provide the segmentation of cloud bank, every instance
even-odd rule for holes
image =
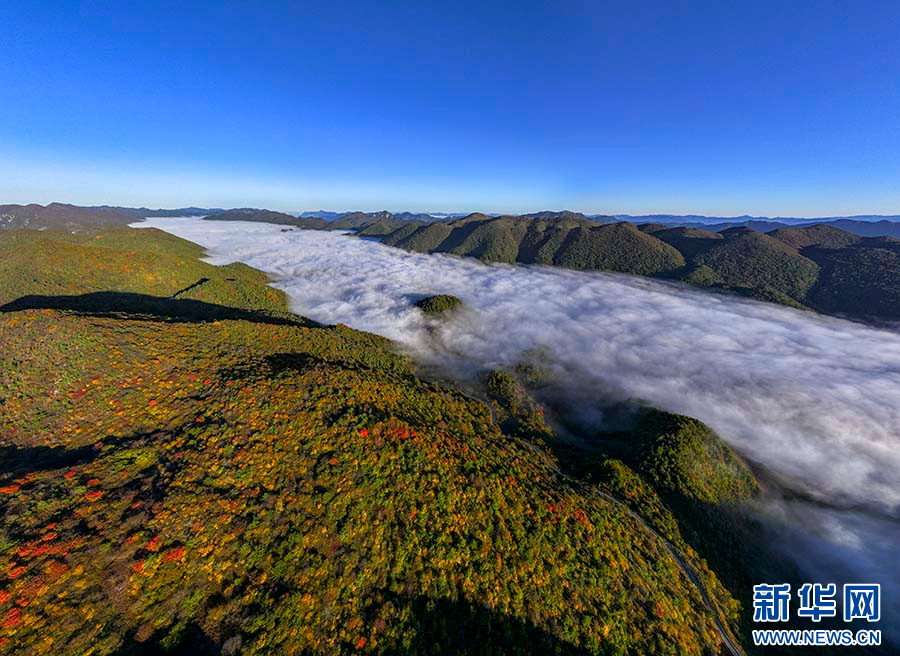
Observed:
[[[281,226],[182,219],[153,219],[139,225],[159,227],[207,247],[213,263],[241,261],[270,273],[291,300],[294,311],[326,323],[343,323],[392,338],[425,363],[452,357],[489,366],[513,365],[530,348],[543,346],[579,381],[579,394],[645,400],[654,406],[702,419],[741,453],[812,498],[817,504],[791,502],[769,509],[785,527],[802,526],[802,532],[786,530],[785,538],[809,555],[806,563],[824,584],[839,576],[881,583],[897,592],[884,591],[886,620],[900,626],[900,566],[895,555],[900,547],[900,334],[778,306],[697,291],[637,277],[537,267],[494,265],[449,256],[414,254],[334,233],[282,230]],[[473,311],[438,327],[437,342],[421,313],[410,305],[411,297],[445,292],[462,298]]]

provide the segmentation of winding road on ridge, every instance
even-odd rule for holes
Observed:
[[[705,606],[711,612],[719,637],[730,656],[745,656],[744,652],[733,637],[715,605],[709,592],[703,584],[698,574],[688,563],[686,559],[674,545],[649,524],[646,520],[623,501],[598,485],[591,486],[601,497],[619,507],[633,519],[647,532],[661,542],[688,579],[697,589]],[[536,454],[543,463],[561,479],[570,485],[585,487],[585,483],[563,472],[552,458],[539,446],[523,438],[510,436]],[[500,431],[491,404],[456,387],[455,390],[467,398],[482,405],[487,409],[492,424]]]

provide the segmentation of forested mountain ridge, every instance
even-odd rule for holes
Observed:
[[[100,208],[108,208],[127,213],[137,218],[160,217],[206,216],[224,212],[225,208],[215,208],[187,207],[167,209],[152,209],[144,207],[137,208],[116,206],[97,206]]]
[[[584,270],[598,270],[637,274],[682,281],[695,286],[739,293],[758,299],[860,319],[900,320],[900,241],[890,237],[864,238],[828,225],[782,228],[766,234],[747,227],[732,227],[717,233],[698,228],[620,222],[600,225],[576,216],[546,218],[492,217],[476,214],[461,219],[419,226],[405,225],[387,233],[382,243],[417,252],[444,253],[475,257],[487,262],[544,264]],[[359,234],[375,236],[364,228]]]
[[[44,206],[38,204],[18,205],[0,205],[0,229],[28,228],[39,229],[44,228],[77,229],[102,226],[124,226],[146,217],[169,217],[210,215],[226,211],[219,208],[209,208],[189,207],[173,209],[160,209],[134,208],[115,206],[80,206],[64,203],[50,203]]]
[[[17,228],[58,228],[65,229],[78,228],[84,225],[124,226],[135,221],[135,216],[116,208],[100,207],[83,207],[61,203],[51,203],[45,206],[37,204],[21,205],[0,205],[0,228],[12,229]]]

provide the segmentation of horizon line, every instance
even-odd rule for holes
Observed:
[[[785,219],[806,220],[835,219],[856,219],[861,217],[900,218],[900,212],[894,214],[884,213],[825,214],[810,216],[779,214],[706,214],[698,212],[667,212],[659,211],[639,213],[594,212],[581,210],[561,209],[543,209],[515,212],[474,210],[468,211],[418,211],[406,209],[399,210],[379,209],[364,209],[334,210],[322,208],[312,209],[296,209],[284,210],[271,207],[246,205],[226,207],[222,205],[214,206],[209,205],[205,206],[190,204],[166,207],[162,205],[153,208],[147,204],[134,205],[105,203],[93,205],[83,205],[62,201],[51,201],[44,204],[38,202],[16,203],[0,203],[0,205],[17,205],[23,207],[30,205],[35,205],[46,208],[51,205],[65,205],[83,208],[120,208],[132,210],[145,209],[149,211],[168,211],[191,208],[205,210],[221,210],[226,211],[248,209],[274,211],[286,214],[300,214],[310,212],[324,212],[338,214],[347,214],[355,212],[367,213],[388,212],[395,215],[404,213],[429,215],[464,216],[475,214],[482,214],[490,216],[520,216],[539,213],[558,213],[569,212],[590,217],[608,216],[615,218],[633,217],[638,218],[657,216],[664,216],[685,218],[689,217],[749,220],[781,220]]]

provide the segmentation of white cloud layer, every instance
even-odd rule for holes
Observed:
[[[634,398],[703,420],[741,453],[816,500],[816,505],[794,502],[776,506],[784,524],[802,526],[802,533],[786,534],[791,544],[802,544],[808,565],[823,583],[846,576],[883,583],[887,621],[900,626],[900,422],[900,334],[768,304],[702,292],[638,277],[537,267],[492,266],[451,256],[413,254],[337,233],[290,231],[264,224],[154,219],[140,225],[158,227],[208,247],[212,263],[241,261],[270,273],[290,297],[294,311],[325,323],[343,323],[392,338],[425,362],[452,358],[491,366],[515,363],[528,348],[547,346],[577,383],[582,398]],[[445,292],[461,297],[472,311],[440,326],[435,336],[409,298]]]

